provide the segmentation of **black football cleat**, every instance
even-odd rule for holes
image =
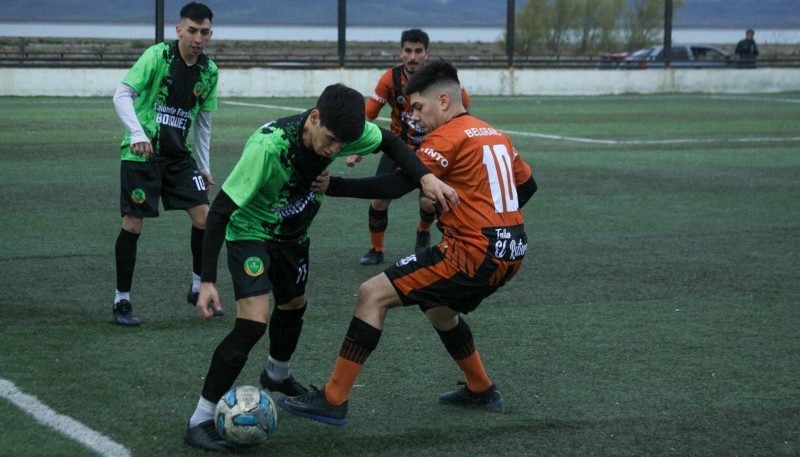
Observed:
[[[361,265],[376,265],[382,263],[384,259],[384,253],[375,250],[374,248],[370,248],[370,249],[365,255],[361,257],[360,261],[359,261]]]
[[[268,375],[266,371],[262,370],[259,381],[263,388],[271,392],[279,392],[290,397],[307,394],[309,390],[301,384],[292,375],[280,382],[272,380]]]
[[[444,404],[479,409],[484,409],[495,412],[503,412],[505,407],[505,402],[496,386],[493,384],[490,388],[485,391],[478,393],[473,392],[464,385],[460,388],[454,391],[444,393],[439,396],[439,403]]]
[[[330,425],[340,426],[346,424],[347,407],[348,403],[347,401],[337,407],[331,404],[327,401],[324,390],[315,390],[303,395],[291,397],[282,397],[278,399],[277,404],[283,409],[289,413],[324,423]]]
[[[117,324],[124,326],[137,326],[140,324],[140,320],[133,314],[132,306],[129,300],[123,299],[118,302],[114,303],[112,310],[114,318]]]
[[[193,427],[187,427],[184,437],[185,443],[193,447],[209,451],[224,452],[230,452],[234,450],[233,446],[223,439],[217,431],[213,420],[207,420]]]

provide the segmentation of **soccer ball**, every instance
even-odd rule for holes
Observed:
[[[219,401],[216,406],[214,418],[217,431],[225,440],[238,445],[254,445],[264,442],[275,430],[277,426],[277,411],[274,402],[266,392],[254,386],[240,386],[231,388]]]

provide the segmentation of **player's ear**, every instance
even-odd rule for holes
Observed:
[[[320,114],[318,109],[314,108],[309,115],[308,120],[312,125],[317,125],[320,121]]]
[[[450,108],[451,100],[449,95],[447,92],[443,92],[438,95],[437,99],[438,103],[439,106],[442,111],[446,111]]]

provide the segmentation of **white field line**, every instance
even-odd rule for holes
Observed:
[[[762,102],[769,103],[773,102],[784,103],[788,103],[795,104],[800,103],[800,99],[796,98],[782,98],[762,97],[748,96],[730,95],[725,96],[709,96],[708,98],[717,100],[736,101],[745,101]]]
[[[18,389],[15,384],[0,377],[0,397],[5,398],[36,420],[44,425],[54,429],[89,448],[104,457],[131,457],[133,452],[102,434],[93,430],[72,418],[58,413],[40,401],[34,396],[26,394]]]
[[[564,141],[593,144],[616,145],[653,145],[686,144],[731,143],[758,143],[792,141],[800,141],[800,136],[788,137],[750,137],[715,139],[693,139],[689,138],[683,139],[646,140],[625,140],[599,139],[569,136],[554,135],[541,133],[516,131],[499,129],[512,136],[523,136],[539,138],[558,141]],[[234,105],[275,109],[301,112],[306,110],[292,107],[252,103],[226,101],[222,103]],[[376,119],[390,123],[390,118],[380,117]],[[794,99],[785,99],[786,102],[795,102]]]

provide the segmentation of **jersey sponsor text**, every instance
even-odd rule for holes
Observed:
[[[189,121],[191,118],[191,113],[181,109],[157,104],[154,107],[157,113],[156,118],[156,122],[159,124],[182,129],[186,129]]]
[[[429,147],[422,147],[418,149],[418,153],[424,154],[431,158],[435,161],[439,163],[443,168],[447,168],[449,164],[448,160],[441,154],[435,150]]]
[[[498,136],[503,135],[498,130],[494,128],[484,127],[478,128],[471,128],[463,130],[469,138],[481,136]]]

